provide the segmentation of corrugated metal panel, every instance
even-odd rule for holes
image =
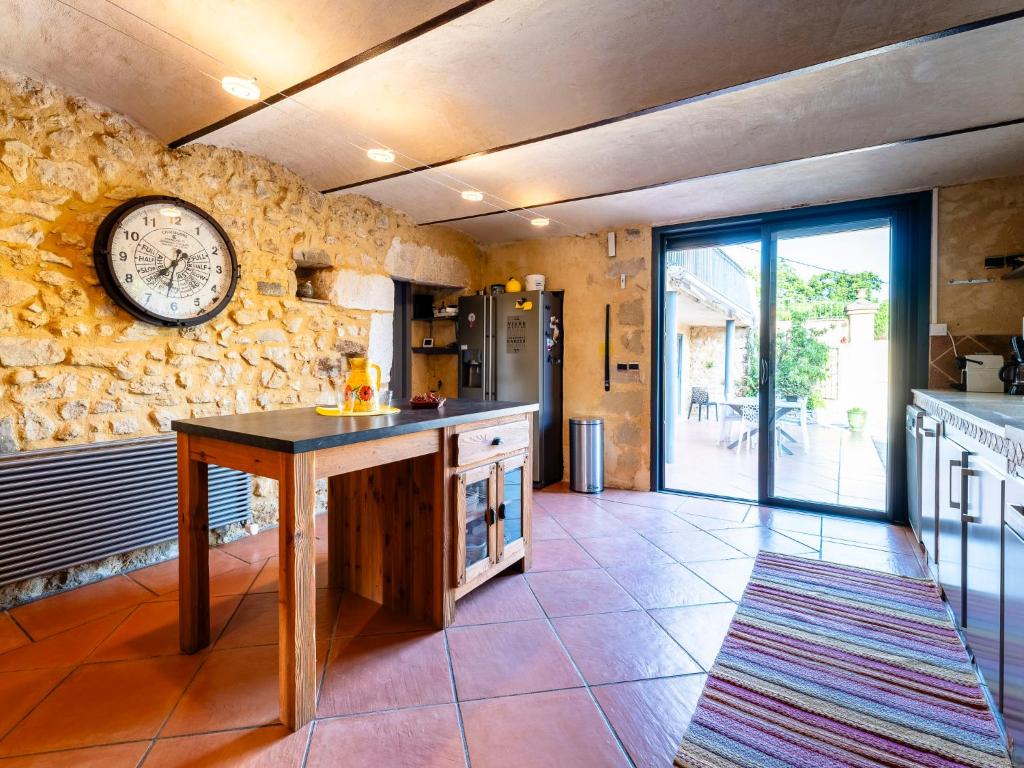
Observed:
[[[177,482],[176,443],[174,434],[156,437],[27,452],[0,456],[0,585],[41,575],[177,537]],[[251,514],[251,478],[245,473],[211,466],[209,476],[210,528],[246,520]]]

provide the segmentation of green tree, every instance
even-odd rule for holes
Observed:
[[[834,272],[822,272],[811,277],[807,282],[807,290],[810,300],[817,300],[848,303],[857,299],[860,291],[864,289],[866,298],[872,301],[882,286],[882,279],[876,274],[867,270],[856,273]]]
[[[788,398],[811,397],[817,384],[826,379],[828,362],[828,346],[818,339],[821,333],[808,328],[806,324],[806,315],[795,312],[788,329],[777,336],[776,343],[776,372],[775,387],[778,396]]]
[[[890,312],[890,304],[888,300],[880,302],[879,310],[874,319],[874,336],[876,340],[888,339]]]

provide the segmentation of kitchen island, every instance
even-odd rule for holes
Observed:
[[[530,455],[534,404],[450,400],[439,410],[412,410],[407,406],[388,416],[330,417],[305,408],[175,421],[171,426],[178,434],[179,552],[179,630],[181,650],[192,654],[210,643],[210,607],[207,466],[214,464],[279,481],[279,690],[281,722],[296,731],[314,716],[316,693],[314,512],[317,479],[328,479],[328,586],[345,589],[441,628],[453,621],[456,599],[510,565],[530,566]]]

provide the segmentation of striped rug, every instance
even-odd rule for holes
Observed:
[[[964,649],[932,582],[806,559],[761,553],[675,760],[678,768],[712,768],[724,766],[824,768],[828,766],[896,766],[901,767],[1010,766],[1000,736]]]

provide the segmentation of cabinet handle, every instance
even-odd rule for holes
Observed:
[[[919,430],[919,435],[926,437],[936,437],[936,430],[928,428],[922,427]]]
[[[485,521],[488,526],[494,525],[495,521],[494,514],[494,509],[488,508],[485,515]]]
[[[960,509],[961,507],[960,503],[953,501],[952,491],[953,489],[953,471],[954,467],[961,467],[962,465],[961,460],[949,460],[949,467],[948,475],[949,485],[949,507],[952,509]]]
[[[976,522],[980,519],[980,515],[976,514],[970,514],[969,505],[969,479],[980,475],[980,471],[966,467],[966,459],[960,471],[961,479],[961,499],[960,503],[961,513],[961,520],[967,524]]]
[[[504,521],[506,516],[506,506],[503,502],[497,507],[498,517],[500,520]]]
[[[501,445],[503,439],[499,436],[493,438],[492,443],[493,446],[497,446]]]

